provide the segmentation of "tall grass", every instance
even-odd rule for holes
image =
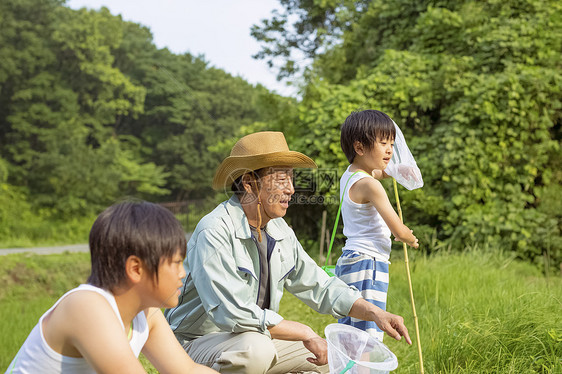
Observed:
[[[14,219],[10,220],[10,225],[4,227],[0,226],[0,248],[20,248],[65,245],[87,243],[90,229],[97,216],[82,217],[78,218],[69,218],[65,220],[57,219],[47,216],[34,215],[30,212],[26,212],[25,217],[21,219]],[[176,218],[182,223],[186,232],[192,232],[198,222],[210,209],[205,210],[196,206],[189,209],[188,213],[184,214],[176,214]]]
[[[415,252],[410,255],[410,265],[426,373],[511,373],[547,373],[562,374],[562,279],[550,277],[548,283],[534,266],[516,261],[512,258],[495,251],[470,250],[460,254],[440,254],[427,258]],[[390,270],[390,281],[387,310],[403,316],[415,345],[415,333],[404,262],[399,251],[393,254]],[[303,321],[322,334],[326,324],[338,322],[330,316],[319,316],[291,295],[285,295],[280,314],[287,318]],[[399,366],[393,373],[419,373],[418,356],[416,347],[385,337],[384,341],[398,358]]]
[[[410,254],[410,265],[422,340],[426,373],[545,373],[562,374],[562,279],[550,277],[548,283],[533,266],[521,263],[496,252],[470,251],[462,254],[445,254],[429,257],[417,256],[416,252]],[[0,257],[0,372],[4,371],[39,318],[64,292],[85,281],[89,271],[89,255],[82,253],[41,256],[21,254]],[[413,322],[403,262],[398,251],[393,255],[388,310],[403,316],[414,340]],[[285,318],[300,321],[309,325],[322,335],[326,324],[337,322],[330,316],[319,315],[286,292],[281,307],[281,313]],[[386,337],[385,342],[398,357],[399,367],[394,373],[418,373],[416,348]],[[149,372],[156,372],[144,358],[142,363]]]
[[[90,229],[96,217],[91,217],[75,218],[69,219],[64,221],[39,217],[31,217],[24,221],[12,223],[10,228],[1,233],[0,238],[0,248],[32,247],[35,246],[50,246],[72,244],[87,243]]]
[[[487,252],[476,250],[453,255],[448,254],[413,258],[411,269],[426,372],[431,373],[562,373],[562,279],[552,277],[548,283],[534,266],[515,261],[510,257],[497,252]],[[388,310],[404,315],[413,336],[413,322],[403,261],[394,261],[391,271]],[[416,350],[387,339],[385,341],[401,361],[398,373],[418,373]]]
[[[88,253],[72,253],[43,256],[27,254],[0,256],[0,373],[5,370],[40,317],[62,294],[86,280],[90,266]]]

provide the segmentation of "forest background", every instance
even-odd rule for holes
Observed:
[[[91,221],[103,208],[127,196],[158,202],[199,201],[194,217],[209,211],[226,193],[210,190],[214,170],[238,138],[256,130],[283,130],[290,146],[312,157],[321,168],[315,173],[297,172],[297,195],[287,217],[307,249],[318,248],[322,210],[328,210],[329,223],[335,216],[339,177],[348,165],[339,145],[339,126],[351,111],[376,108],[389,114],[401,128],[423,174],[425,187],[412,191],[400,190],[407,224],[415,230],[424,252],[432,252],[476,245],[501,249],[550,272],[560,271],[562,259],[562,161],[560,145],[562,137],[562,3],[553,0],[415,1],[280,0],[283,9],[253,28],[252,35],[264,45],[257,57],[271,63],[283,61],[279,77],[301,81],[299,98],[282,97],[210,66],[204,58],[156,48],[149,29],[102,10],[71,10],[60,0],[1,0],[0,5],[0,247],[86,242]],[[296,56],[304,56],[313,63],[302,69]]]

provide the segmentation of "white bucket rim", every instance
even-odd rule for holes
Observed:
[[[380,362],[354,361],[356,366],[358,365],[381,371],[388,371],[395,370],[398,366],[397,358],[393,352],[383,343],[371,336],[365,331],[359,329],[349,325],[334,323],[326,326],[325,330],[325,334],[329,349],[331,348],[345,357],[349,357],[348,355],[336,347],[330,340],[330,334],[340,332],[354,333],[367,336],[377,343],[376,345],[389,355],[385,361]]]

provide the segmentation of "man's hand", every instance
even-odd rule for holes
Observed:
[[[304,346],[312,353],[316,356],[314,358],[310,357],[306,360],[318,366],[324,365],[328,363],[327,356],[327,344],[326,340],[318,336],[317,337],[303,341]]]
[[[405,337],[407,343],[411,345],[412,343],[402,317],[400,316],[389,313],[370,303],[361,297],[355,301],[349,313],[349,316],[355,318],[368,321],[374,321],[380,329],[387,333],[390,336],[397,340],[401,340],[401,336]]]
[[[325,339],[323,339],[308,326],[295,321],[283,320],[278,324],[268,328],[272,338],[277,339],[293,341],[302,341],[306,349],[307,349],[315,356],[306,358],[308,361],[319,366],[327,364],[327,343]]]
[[[390,336],[397,340],[401,340],[401,336],[405,337],[407,343],[411,345],[412,343],[402,317],[385,311],[381,311],[374,320],[374,321],[380,329],[387,333]]]

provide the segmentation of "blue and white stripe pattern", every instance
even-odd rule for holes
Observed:
[[[335,270],[335,274],[348,285],[356,287],[361,293],[366,300],[384,310],[386,310],[387,295],[389,280],[389,265],[387,262],[377,261],[371,256],[356,251],[344,250],[337,262]],[[368,332],[382,342],[384,334],[373,321],[365,321],[350,317],[346,317],[338,320],[339,323],[350,325]]]

